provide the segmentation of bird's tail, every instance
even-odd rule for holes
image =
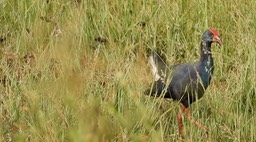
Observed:
[[[150,56],[149,57],[149,62],[151,66],[152,72],[155,78],[155,81],[159,80],[159,79],[163,81],[165,80],[168,67],[167,66],[165,62],[160,56],[160,55],[155,52],[152,52]]]
[[[166,74],[167,72],[168,67],[165,62],[157,53],[153,51],[149,57],[149,62],[151,66],[152,72],[155,79],[155,80],[151,86],[151,88],[146,90],[144,93],[144,94],[152,96],[160,96],[162,93],[165,87]]]

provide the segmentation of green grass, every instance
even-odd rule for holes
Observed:
[[[196,127],[185,118],[184,123],[185,130],[183,138],[179,138],[176,117],[179,110],[179,104],[171,100],[155,99],[143,95],[143,91],[148,87],[153,78],[147,64],[146,51],[158,48],[167,56],[167,60],[171,64],[193,61],[199,59],[199,45],[202,33],[210,27],[217,29],[224,44],[219,49],[215,44],[213,48],[215,60],[214,78],[204,97],[191,106],[191,112],[194,118],[200,121],[209,128],[209,141],[251,142],[256,141],[256,76],[256,40],[256,2],[252,0],[218,1],[220,0],[209,1],[193,0],[189,1],[167,0],[163,1],[149,0],[145,1],[141,0],[135,1],[70,0],[14,1],[0,0],[0,35],[1,39],[0,72],[0,141],[100,141],[205,141],[204,131]],[[99,37],[104,38],[108,42],[98,42],[94,40]]]

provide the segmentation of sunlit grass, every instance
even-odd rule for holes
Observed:
[[[178,137],[176,116],[179,109],[179,103],[169,100],[151,98],[143,94],[153,79],[147,61],[147,52],[153,49],[157,49],[167,56],[167,61],[171,64],[196,61],[199,57],[199,44],[202,33],[208,28],[213,27],[219,32],[224,44],[219,48],[214,44],[213,51],[215,62],[214,78],[204,97],[191,106],[191,112],[193,117],[209,128],[209,141],[256,141],[256,117],[255,113],[256,105],[256,81],[255,77],[256,71],[256,43],[255,39],[256,17],[256,2],[252,0],[246,1],[184,1],[169,0],[163,1],[105,1],[93,0],[83,1],[77,0],[13,1],[1,0],[0,5],[0,46],[1,50],[0,59],[0,141],[158,141],[206,141],[204,131],[196,127],[185,119],[185,131],[183,139]]]

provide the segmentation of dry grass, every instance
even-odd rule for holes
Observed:
[[[256,72],[256,43],[255,38],[256,18],[255,14],[256,2],[252,0],[242,1],[203,1],[199,0],[185,1],[168,0],[164,1],[109,1],[91,0],[85,1],[77,0],[13,1],[1,0],[0,5],[0,46],[1,50],[0,57],[0,141],[178,141],[205,141],[204,132],[185,120],[185,134],[183,139],[178,137],[176,116],[179,109],[179,104],[170,100],[154,99],[143,95],[143,91],[148,87],[152,79],[147,60],[147,51],[158,48],[167,56],[168,61],[172,64],[197,60],[201,35],[203,31],[210,27],[216,28],[224,42],[223,48],[213,48],[215,60],[215,69],[213,81],[203,98],[191,106],[193,116],[209,127],[210,133],[209,141],[256,141],[256,112],[256,81],[255,76]]]

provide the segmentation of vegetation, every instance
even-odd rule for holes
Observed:
[[[199,58],[199,45],[202,33],[210,27],[215,28],[219,33],[223,41],[223,46],[219,48],[214,44],[213,50],[215,59],[215,68],[213,80],[204,97],[190,106],[193,117],[209,128],[209,141],[228,141],[232,142],[247,141],[256,141],[256,61],[255,57],[256,53],[256,4],[256,0],[213,1],[191,0],[158,0],[117,1],[111,0],[28,0],[24,1],[12,0],[0,0],[0,42],[1,47],[0,64],[0,141],[82,141],[178,141],[206,141],[204,131],[189,123],[185,117],[184,137],[179,139],[176,119],[180,104],[171,100],[165,100],[144,96],[143,92],[150,84],[153,79],[147,61],[147,52],[156,48],[166,56],[169,63],[173,64],[194,61]]]

